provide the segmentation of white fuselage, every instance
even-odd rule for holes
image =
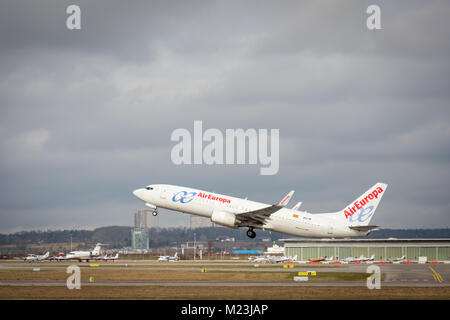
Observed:
[[[92,259],[93,257],[92,253],[89,251],[76,251],[74,252],[70,252],[66,255],[65,259],[82,259],[80,260],[88,259]]]
[[[32,261],[39,261],[46,260],[49,256],[49,252],[48,252],[43,255],[34,255],[32,254],[26,257],[24,260],[27,261],[31,262]]]
[[[71,260],[69,259],[87,260],[94,259],[100,255],[100,244],[97,244],[93,251],[73,251],[68,253],[64,258],[64,259]]]
[[[230,212],[236,214],[262,209],[271,206],[267,204],[205,191],[181,186],[157,184],[159,185],[149,185],[150,189],[144,188],[135,190],[133,194],[151,207],[157,207],[210,218],[214,211]],[[365,232],[352,230],[333,213],[325,214],[310,214],[306,212],[294,210],[286,208],[283,208],[269,216],[261,227],[255,227],[265,230],[269,230],[296,236],[326,238],[359,236],[368,234]]]

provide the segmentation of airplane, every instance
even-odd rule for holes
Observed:
[[[275,263],[293,262],[295,262],[297,259],[297,255],[293,256],[295,257],[284,256],[282,257],[278,257],[276,256],[272,257]]]
[[[67,260],[78,260],[80,263],[82,260],[86,260],[86,262],[90,262],[88,261],[94,259],[100,255],[100,250],[102,245],[104,245],[105,244],[97,243],[93,251],[74,251],[70,252],[66,255],[64,259]]]
[[[42,261],[48,259],[50,252],[47,251],[45,254],[41,255],[29,254],[28,256],[24,258],[24,261],[29,262],[38,261]]]
[[[324,257],[327,258],[319,263],[328,264],[335,262],[334,256],[329,257],[331,258]]]
[[[104,259],[106,261],[113,261],[113,262],[119,258],[119,253],[115,253],[117,254],[114,256],[105,256]]]
[[[263,256],[254,256],[247,258],[253,263],[270,263],[271,261],[269,256],[265,255]]]
[[[309,262],[317,263],[322,262],[328,262],[333,260],[333,257],[329,258],[328,258],[325,256],[321,258],[312,259],[308,259]]]
[[[65,260],[65,256],[63,255],[57,255],[59,256],[54,256],[48,259],[52,261],[57,261],[59,262],[63,260]]]
[[[406,256],[403,255],[401,258],[396,258],[388,259],[389,262],[394,263],[398,263],[406,261]]]
[[[265,256],[255,257],[250,257],[249,260],[253,263],[274,263],[293,262],[297,260],[297,255],[293,257],[289,257],[285,256],[281,257],[279,256],[275,256],[263,255]]]
[[[375,257],[375,254],[371,254],[373,255],[369,258],[366,258],[364,257],[358,261],[365,262],[373,262]]]
[[[92,258],[95,260],[105,260],[109,257],[108,256],[105,252],[105,255],[101,256],[100,254],[99,256]]]
[[[351,263],[357,261],[361,261],[358,259],[363,259],[364,257],[362,254],[359,258],[353,257],[348,257],[340,260],[341,263]]]
[[[286,207],[294,192],[290,192],[278,203],[271,205],[196,189],[173,185],[160,184],[148,185],[147,187],[134,190],[133,194],[153,210],[153,214],[157,216],[157,209],[161,208],[210,218],[216,224],[237,229],[241,227],[248,228],[247,235],[250,239],[256,237],[255,229],[274,231],[291,235],[304,237],[327,238],[363,236],[368,234],[379,226],[369,224],[381,199],[385,192],[387,184],[377,183],[354,201],[340,211],[329,213],[311,214],[304,211],[293,210]]]
[[[158,261],[178,261],[179,259],[177,251],[174,256],[160,256],[158,259]]]
[[[341,262],[354,263],[366,262],[370,262],[374,261],[375,256],[374,254],[369,258],[365,258],[364,255],[362,255],[358,258],[354,257],[350,257],[342,259],[341,258]]]

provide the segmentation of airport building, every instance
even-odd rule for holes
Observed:
[[[145,250],[149,249],[149,230],[147,224],[150,212],[151,217],[151,210],[140,210],[134,214],[134,227],[131,231],[132,249],[138,249]]]
[[[213,225],[212,221],[208,218],[203,217],[199,216],[191,215],[190,218],[190,228],[192,229],[206,227],[212,227]]]
[[[140,228],[135,228],[131,230],[132,246],[133,249],[148,250],[149,248],[149,233],[148,229]]]
[[[408,260],[417,261],[419,257],[426,256],[428,260],[450,261],[450,239],[402,239],[390,238],[388,239],[281,239],[285,244],[285,255],[290,257],[297,255],[297,260],[302,261],[327,256],[336,259],[344,259],[350,257],[361,257],[359,256],[370,257],[375,254],[374,260],[382,260],[398,258],[405,256]]]
[[[152,214],[152,210],[148,210],[144,209],[142,210],[138,210],[135,214],[135,218],[134,216],[135,222],[135,227],[138,228],[158,228],[159,226],[159,220],[158,216],[153,216]]]
[[[135,228],[147,228],[147,210],[138,210],[134,215],[134,224]]]

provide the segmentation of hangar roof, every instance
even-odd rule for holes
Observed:
[[[445,238],[437,239],[439,238],[429,239],[418,238],[408,239],[399,239],[395,238],[381,239],[327,239],[295,238],[288,239],[280,239],[279,241],[284,242],[286,246],[290,246],[302,244],[315,245],[319,246],[328,245],[382,245],[380,244],[389,245],[426,245],[426,244],[435,246],[437,245],[450,246],[450,238]]]

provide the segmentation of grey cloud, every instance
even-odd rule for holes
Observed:
[[[288,190],[297,189],[296,197],[308,211],[339,210],[379,180],[390,185],[376,218],[383,227],[435,227],[450,224],[448,199],[449,165],[448,139],[450,134],[449,87],[450,80],[448,14],[450,7],[446,2],[381,1],[383,30],[369,31],[365,26],[367,2],[267,2],[193,1],[177,3],[150,1],[81,1],[82,31],[68,31],[65,27],[67,1],[8,1],[0,4],[0,175],[1,181],[0,210],[1,232],[23,228],[82,225],[131,224],[133,211],[142,205],[130,194],[133,189],[151,183],[169,183],[196,187],[270,203],[278,201]],[[259,176],[259,166],[175,166],[170,160],[170,133],[177,128],[193,129],[193,120],[203,120],[204,128],[280,128],[280,172],[274,176]],[[186,216],[164,212],[167,225],[185,223]]]

